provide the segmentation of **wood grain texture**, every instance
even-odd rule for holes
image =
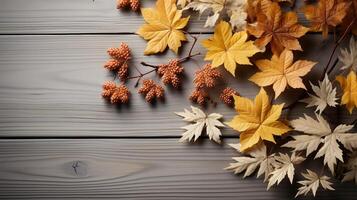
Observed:
[[[228,145],[219,146],[206,141],[200,144],[188,145],[178,143],[177,139],[95,140],[0,140],[0,199],[52,199],[56,198],[85,199],[153,199],[157,200],[186,199],[219,199],[226,200],[230,199],[255,200],[286,200],[291,199],[295,193],[295,188],[284,183],[270,191],[266,191],[265,184],[253,177],[244,180],[223,169],[230,161],[231,156],[236,155]],[[357,199],[357,191],[353,184],[337,184],[335,192],[318,192],[317,200],[352,200]],[[226,143],[237,142],[232,139],[225,139]]]
[[[133,33],[137,31],[139,26],[144,23],[142,17],[138,14],[126,11],[119,12],[116,8],[116,0],[59,0],[0,0],[0,34],[48,34],[71,33]],[[204,28],[205,17],[198,18],[198,15],[193,15],[190,24],[189,31],[194,32],[209,32],[213,30]],[[143,7],[152,7],[155,1],[153,0],[142,0]],[[300,11],[298,15],[302,24],[308,25],[302,13]],[[300,8],[304,1],[299,1],[295,8]]]
[[[186,75],[182,91],[166,89],[166,101],[151,105],[147,104],[141,96],[137,94],[133,85],[135,81],[130,82],[129,87],[132,91],[131,104],[127,106],[112,106],[101,98],[101,84],[106,80],[112,80],[112,75],[103,69],[102,65],[108,59],[105,49],[118,45],[121,40],[127,42],[134,52],[133,61],[130,66],[137,66],[143,71],[149,70],[140,66],[140,61],[157,64],[165,62],[174,56],[171,52],[158,56],[141,56],[146,42],[134,35],[117,36],[109,35],[93,36],[82,35],[78,36],[0,36],[0,137],[35,136],[59,137],[64,136],[124,136],[128,137],[143,136],[178,136],[183,132],[178,128],[185,124],[180,118],[174,115],[174,111],[179,111],[189,107],[190,103],[187,99],[192,90],[192,80],[194,72],[203,64],[203,56],[184,64]],[[302,40],[302,44],[306,50],[304,54],[306,59],[309,59],[320,62],[309,75],[306,80],[318,77],[326,61],[326,56],[331,50],[331,43],[321,43],[321,37],[314,34]],[[253,98],[256,94],[259,88],[246,79],[254,72],[254,67],[241,67],[238,71],[238,79],[234,78],[223,70],[225,82],[229,83],[240,92],[242,96]],[[331,117],[332,123],[337,123],[336,118],[343,122],[347,120],[351,122],[357,117],[354,111],[354,117],[347,114],[343,108],[342,114],[337,115],[335,110],[327,112]],[[221,112],[228,120],[236,113],[224,105],[218,105],[218,108],[208,107],[207,112]],[[277,101],[289,103],[294,100],[301,90],[289,90]],[[289,118],[295,118],[302,115],[299,107],[291,112]],[[185,43],[182,55],[186,54],[190,45]],[[228,135],[235,134],[232,130],[226,129],[223,134]],[[198,46],[196,50],[204,53],[204,49]],[[209,35],[201,35],[201,40]],[[157,78],[154,74],[147,77]],[[212,95],[219,95],[213,91]],[[136,71],[131,69],[133,75]]]

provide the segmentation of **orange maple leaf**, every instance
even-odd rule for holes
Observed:
[[[298,19],[296,13],[291,11],[292,12],[283,13],[278,3],[271,2],[270,6],[263,9],[260,9],[260,13],[257,14],[257,23],[248,25],[247,28],[248,32],[258,38],[255,42],[256,45],[261,48],[266,46],[269,42],[273,53],[279,55],[285,48],[289,50],[298,50],[303,51],[299,43],[298,38],[303,37],[309,29],[299,24],[298,23]]]
[[[321,31],[324,38],[328,36],[329,27],[335,27],[340,24],[342,23],[342,21],[346,14],[349,7],[350,2],[345,2],[338,0],[319,0],[318,4],[316,5],[308,5],[303,8],[305,16],[310,22],[310,28],[312,31],[319,32]]]

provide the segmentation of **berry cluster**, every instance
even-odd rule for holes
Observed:
[[[205,64],[202,69],[196,71],[195,76],[193,81],[195,88],[189,98],[192,102],[196,103],[202,106],[206,105],[207,102],[211,99],[209,95],[209,89],[215,88],[220,80],[222,79],[222,76],[218,69],[212,68],[212,64]],[[222,102],[229,106],[232,106],[234,102],[233,96],[238,94],[238,92],[237,92],[231,88],[224,88],[220,94],[220,98]]]
[[[164,91],[163,87],[157,84],[152,80],[150,79],[146,79],[148,80],[144,80],[143,83],[142,87],[138,90],[138,93],[146,95],[145,96],[145,100],[150,103],[153,102],[154,99],[163,99],[164,97]]]
[[[221,101],[227,105],[228,106],[233,106],[234,104],[234,96],[239,96],[239,93],[233,89],[229,87],[228,87],[223,90],[222,91],[220,95],[220,97]]]
[[[133,11],[139,11],[140,7],[140,1],[138,0],[117,0],[117,9],[124,9],[129,8]]]
[[[182,79],[182,75],[184,71],[184,69],[181,65],[180,67],[180,63],[178,59],[172,59],[174,60],[170,60],[168,64],[163,64],[158,66],[158,71],[159,76],[161,76],[162,81],[164,84],[171,85],[175,88],[179,88],[181,85]]]
[[[131,52],[127,44],[123,43],[121,43],[119,48],[110,48],[106,51],[110,55],[111,59],[105,63],[104,68],[105,68],[118,74],[118,76],[122,82],[126,81],[128,77],[128,62],[131,58]]]
[[[102,96],[107,99],[113,104],[118,103],[128,103],[129,99],[130,93],[128,89],[125,85],[119,84],[121,85],[117,85],[114,81],[107,81],[102,85],[103,89]]]

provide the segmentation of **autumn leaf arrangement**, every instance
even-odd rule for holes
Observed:
[[[345,108],[352,118],[357,106],[357,42],[354,37],[357,33],[357,0],[318,0],[314,2],[306,1],[299,3],[300,7],[292,9],[296,3],[291,0],[157,0],[154,8],[140,8],[139,0],[117,0],[118,9],[129,9],[140,12],[146,22],[138,29],[137,34],[148,42],[144,55],[160,54],[169,49],[177,54],[182,44],[191,38],[189,53],[185,57],[172,59],[163,64],[156,65],[140,62],[149,70],[143,73],[135,66],[131,66],[132,53],[127,43],[121,43],[119,47],[108,49],[110,60],[103,66],[114,75],[114,80],[104,82],[102,96],[114,104],[125,104],[129,102],[131,93],[126,83],[135,79],[134,87],[138,87],[137,92],[143,95],[147,102],[151,103],[164,98],[165,89],[178,89],[182,86],[184,70],[182,62],[188,62],[201,53],[193,52],[195,45],[200,44],[206,49],[204,60],[208,62],[195,72],[193,81],[194,89],[189,97],[192,102],[198,104],[201,108],[194,106],[176,114],[189,124],[183,127],[184,131],[180,142],[194,142],[205,133],[209,139],[217,143],[221,143],[221,129],[227,126],[239,132],[239,143],[230,145],[239,154],[226,169],[246,177],[255,174],[267,183],[267,189],[280,184],[285,178],[289,183],[299,185],[296,196],[311,194],[315,196],[319,190],[334,190],[333,185],[340,181],[357,181],[357,134],[355,130],[356,119],[350,124],[330,124],[326,112],[327,106],[340,110]],[[240,78],[236,71],[237,67],[243,68],[247,66],[256,67],[258,71],[248,79],[261,89],[253,100],[245,97],[229,86],[218,90],[221,101],[236,110],[237,115],[227,122],[222,122],[223,116],[217,113],[204,113],[205,105],[212,102],[211,93],[220,83],[225,81],[220,69],[226,70],[230,76]],[[321,33],[323,40],[333,34],[335,43],[331,54],[326,56],[326,67],[314,61],[302,59],[294,59],[294,53],[304,51],[299,41],[308,31]],[[195,36],[185,31],[189,21],[197,20],[189,14],[196,11],[206,18],[205,27],[213,32],[212,36],[201,41]],[[290,105],[274,103],[287,88],[303,91]],[[304,104],[306,113],[300,113],[300,117],[289,121],[283,117],[284,110],[289,110],[298,104]],[[315,67],[322,67],[323,74],[306,84],[303,79]],[[302,26],[298,20],[296,10],[302,10],[309,26]],[[161,84],[145,77],[151,74],[157,74],[161,79]],[[137,75],[129,76],[129,70],[135,71]],[[316,168],[307,168],[312,161]],[[259,55],[259,59],[252,59],[254,55]],[[348,41],[347,47],[340,46]],[[334,63],[333,60],[339,52]]]

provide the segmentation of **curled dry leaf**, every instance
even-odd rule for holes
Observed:
[[[319,0],[317,4],[318,5],[307,5],[303,8],[306,17],[310,22],[310,30],[318,32],[322,32],[324,38],[327,38],[329,29],[331,27],[335,27],[340,24],[341,24],[343,19],[345,16],[350,5],[351,4],[345,1],[335,0]]]
[[[357,69],[357,42],[352,36],[349,43],[349,48],[343,49],[341,49],[340,53],[339,60],[343,65],[341,68],[341,70],[354,70],[356,73]]]
[[[289,127],[279,120],[282,110],[284,104],[276,105],[271,105],[269,98],[267,94],[262,87],[260,91],[254,101],[243,97],[238,96],[234,96],[235,104],[235,108],[239,115],[235,116],[227,125],[240,132],[240,137],[241,151],[245,151],[250,148],[251,148],[263,140],[269,141],[275,143],[274,135],[280,136],[289,131],[290,129]]]
[[[302,185],[299,189],[298,187],[298,191],[295,197],[299,196],[300,195],[305,195],[305,196],[310,192],[312,192],[313,196],[315,196],[317,191],[320,186],[320,184],[322,188],[326,190],[335,190],[331,187],[332,185],[332,183],[330,181],[331,178],[327,176],[320,176],[316,173],[308,169],[307,168],[307,173],[302,173],[302,176],[306,179],[302,181],[298,181],[298,183]]]
[[[216,68],[222,65],[235,77],[235,72],[237,63],[241,65],[252,65],[248,59],[255,54],[260,51],[253,43],[252,41],[247,41],[248,36],[245,31],[238,32],[233,34],[230,25],[226,22],[222,21],[216,26],[214,34],[211,38],[202,41],[202,44],[208,51],[205,57],[205,60],[212,61],[212,67]]]
[[[220,140],[221,132],[219,128],[226,127],[218,120],[224,117],[220,114],[216,113],[212,113],[208,115],[205,114],[201,109],[191,106],[192,112],[186,109],[182,112],[178,112],[174,113],[182,117],[184,121],[191,122],[192,124],[183,127],[181,128],[186,130],[180,139],[180,142],[189,141],[187,142],[193,141],[191,140],[196,141],[201,135],[203,131],[204,127],[206,127],[206,133],[209,137],[209,139],[215,141],[216,143],[220,143],[221,141]]]
[[[353,110],[353,109],[357,107],[357,76],[355,71],[351,70],[346,78],[344,76],[340,75],[336,77],[336,79],[339,83],[341,87],[343,90],[343,95],[341,99],[341,104],[346,106],[346,107],[351,115]]]
[[[176,53],[178,53],[178,49],[181,45],[182,41],[188,40],[182,30],[187,24],[189,20],[189,17],[185,18],[182,18],[182,11],[177,9],[176,0],[158,0],[156,3],[156,8],[142,8],[141,10],[144,20],[148,23],[141,26],[137,33],[146,40],[150,40],[149,41],[146,48],[144,52],[147,55],[159,53],[164,51],[168,47]]]
[[[268,154],[266,146],[262,143],[258,145],[254,148],[253,148],[249,151],[244,153],[245,155],[246,156],[234,157],[232,158],[237,162],[229,164],[231,165],[224,169],[231,170],[236,174],[242,173],[244,172],[243,178],[244,178],[251,175],[258,169],[257,173],[257,177],[261,177],[264,173],[264,182],[269,179],[268,178],[269,174],[273,171],[273,168],[276,163],[275,156],[275,154]],[[241,152],[241,145],[239,144],[230,144],[230,146],[237,150],[239,152]]]
[[[322,82],[320,81],[318,82],[319,86],[314,85],[310,82],[311,87],[315,94],[316,95],[309,94],[309,97],[300,101],[309,104],[305,107],[310,107],[317,106],[316,111],[317,112],[322,113],[327,106],[335,107],[337,104],[336,92],[336,88],[333,88],[332,84],[329,79],[327,74],[325,74],[325,76]]]
[[[275,92],[275,98],[277,98],[285,89],[288,85],[293,88],[299,88],[306,89],[302,81],[301,77],[307,74],[312,68],[316,63],[311,61],[303,60],[299,60],[293,63],[293,53],[288,50],[284,50],[279,56],[273,55],[271,60],[264,59],[262,60],[258,60],[256,63],[257,67],[262,71],[253,75],[249,80],[263,87],[267,86],[272,85]]]
[[[247,14],[246,10],[247,2],[246,0],[190,0],[190,3],[184,9],[192,9],[199,12],[201,15],[205,12],[210,12],[214,14],[208,16],[204,27],[214,27],[219,19],[226,15],[229,17],[231,26],[235,29],[240,30],[244,29],[246,25]]]
[[[304,157],[298,156],[297,156],[294,151],[290,157],[288,154],[285,154],[279,153],[279,155],[275,157],[276,161],[274,165],[274,169],[270,174],[269,180],[267,188],[268,189],[275,184],[279,185],[286,175],[291,183],[293,183],[293,178],[295,173],[295,169],[294,165],[298,165],[306,159]]]
[[[351,151],[357,147],[357,133],[346,133],[352,129],[354,125],[349,125],[341,124],[336,127],[333,131],[327,121],[320,115],[316,115],[316,120],[309,116],[305,115],[304,114],[304,118],[301,118],[291,121],[291,125],[293,126],[294,130],[299,131],[305,133],[300,135],[293,135],[293,140],[283,145],[283,147],[287,147],[292,148],[296,151],[306,150],[306,157],[313,152],[316,151],[315,159],[317,158],[324,157],[324,164],[327,165],[331,172],[334,173],[334,168],[337,162],[337,159],[344,163],[343,156],[343,152],[341,148],[340,149],[340,144],[347,149]],[[323,145],[319,148],[320,143]]]
[[[298,19],[296,13],[291,11],[292,12],[283,13],[279,5],[275,2],[271,2],[269,6],[265,6],[264,9],[259,9],[257,15],[256,13],[257,22],[253,24],[247,25],[247,31],[258,39],[254,43],[260,48],[264,48],[269,42],[271,47],[273,54],[279,55],[285,48],[289,50],[298,50],[303,51],[297,39],[306,34],[309,29],[299,24],[298,23]]]

